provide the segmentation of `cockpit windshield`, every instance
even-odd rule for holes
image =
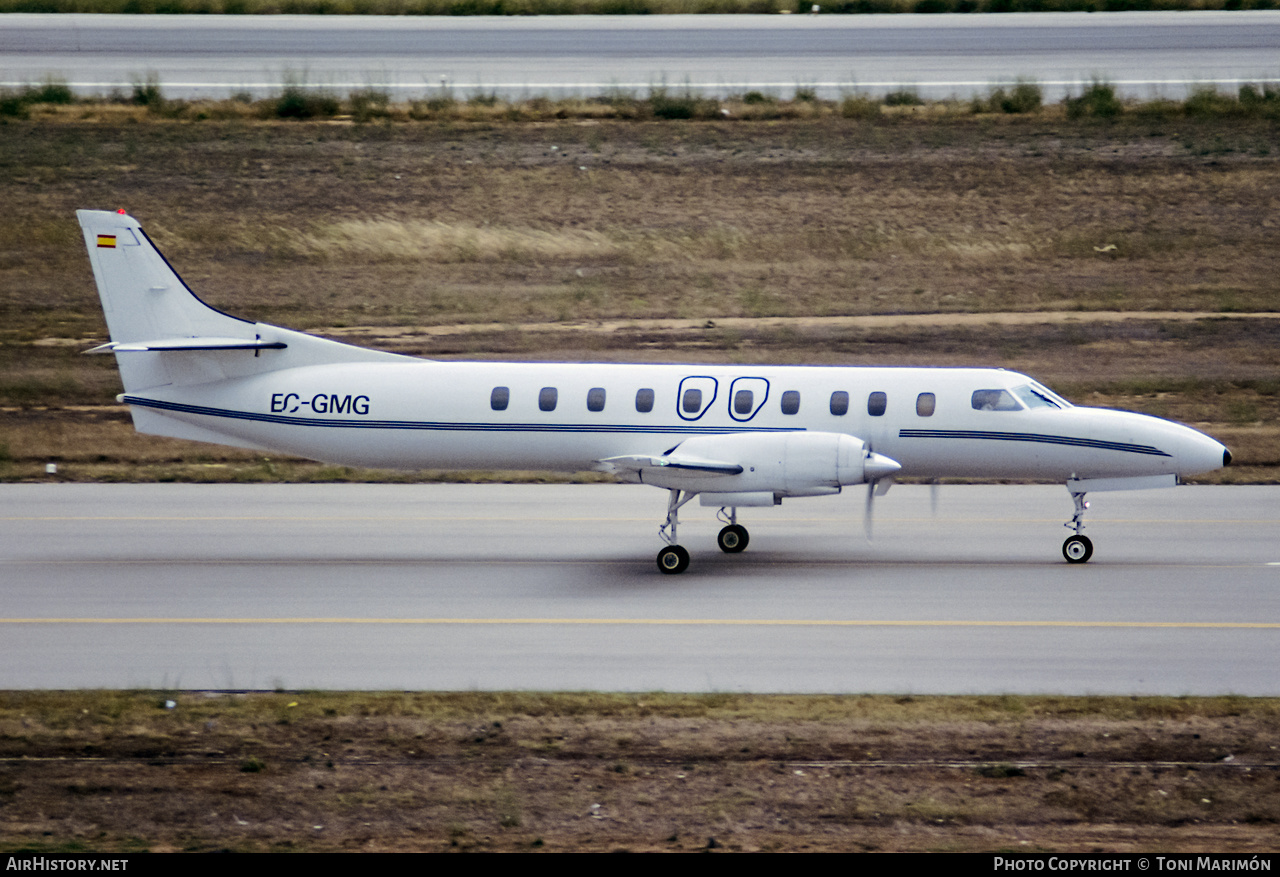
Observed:
[[[1012,392],[1029,408],[1050,407],[1063,409],[1072,407],[1070,403],[1042,385],[1032,381],[1032,383],[1014,388]]]

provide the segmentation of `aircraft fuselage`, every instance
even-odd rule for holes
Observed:
[[[408,361],[307,366],[189,386],[163,387],[122,397],[135,408],[256,446],[345,465],[391,468],[522,468],[587,470],[606,458],[639,452],[659,454],[693,436],[814,431],[854,436],[901,464],[901,476],[1049,479],[1123,477],[1163,474],[1192,475],[1223,466],[1224,446],[1193,429],[1146,415],[1054,403],[1029,407],[1012,391],[1037,385],[1022,374],[996,369],[496,363]],[[975,396],[1007,392],[1006,409],[975,407]],[[237,357],[241,352],[204,353],[208,357]]]

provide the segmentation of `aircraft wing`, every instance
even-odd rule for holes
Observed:
[[[675,470],[688,471],[710,476],[726,476],[739,475],[744,471],[743,466],[735,463],[707,459],[694,456],[672,453],[659,456],[643,455],[625,455],[606,458],[598,461],[611,470],[621,473],[639,473],[656,470],[668,471]]]

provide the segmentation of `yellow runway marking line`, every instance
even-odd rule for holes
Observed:
[[[1183,622],[936,620],[818,620],[796,619],[671,619],[649,618],[401,618],[320,617],[238,618],[156,617],[94,618],[90,617],[33,617],[29,618],[0,618],[0,625],[33,624],[118,625],[136,624],[211,625],[328,625],[347,624],[436,626],[441,625],[485,626],[531,625],[538,626],[738,626],[863,628],[888,627],[1104,628],[1145,629],[1243,629],[1280,630],[1280,622]]]

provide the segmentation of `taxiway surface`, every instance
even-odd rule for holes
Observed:
[[[1280,11],[1234,11],[940,15],[413,16],[5,15],[0,26],[0,83],[38,82],[48,76],[64,79],[81,91],[106,92],[157,77],[167,97],[225,97],[234,92],[277,93],[286,80],[345,91],[374,87],[406,99],[449,89],[457,98],[493,91],[505,97],[603,93],[613,89],[641,92],[660,85],[721,96],[758,88],[788,97],[798,88],[810,88],[829,99],[854,90],[879,94],[907,86],[930,98],[963,97],[1024,77],[1038,81],[1051,101],[1096,79],[1107,79],[1130,97],[1182,97],[1190,88],[1213,84],[1233,91],[1241,82],[1280,78]]]
[[[877,502],[874,542],[863,539],[861,491],[743,513],[753,539],[747,553],[730,557],[715,550],[713,510],[687,506],[680,533],[694,560],[684,576],[660,576],[654,564],[665,494],[640,486],[465,485],[49,485],[5,485],[0,515],[0,688],[153,687],[169,688],[576,689],[796,692],[1280,694],[1280,487],[1201,487],[1094,495],[1088,524],[1098,552],[1087,566],[1068,566],[1058,555],[1071,502],[1061,486],[945,486],[934,516],[926,487],[898,486]]]

